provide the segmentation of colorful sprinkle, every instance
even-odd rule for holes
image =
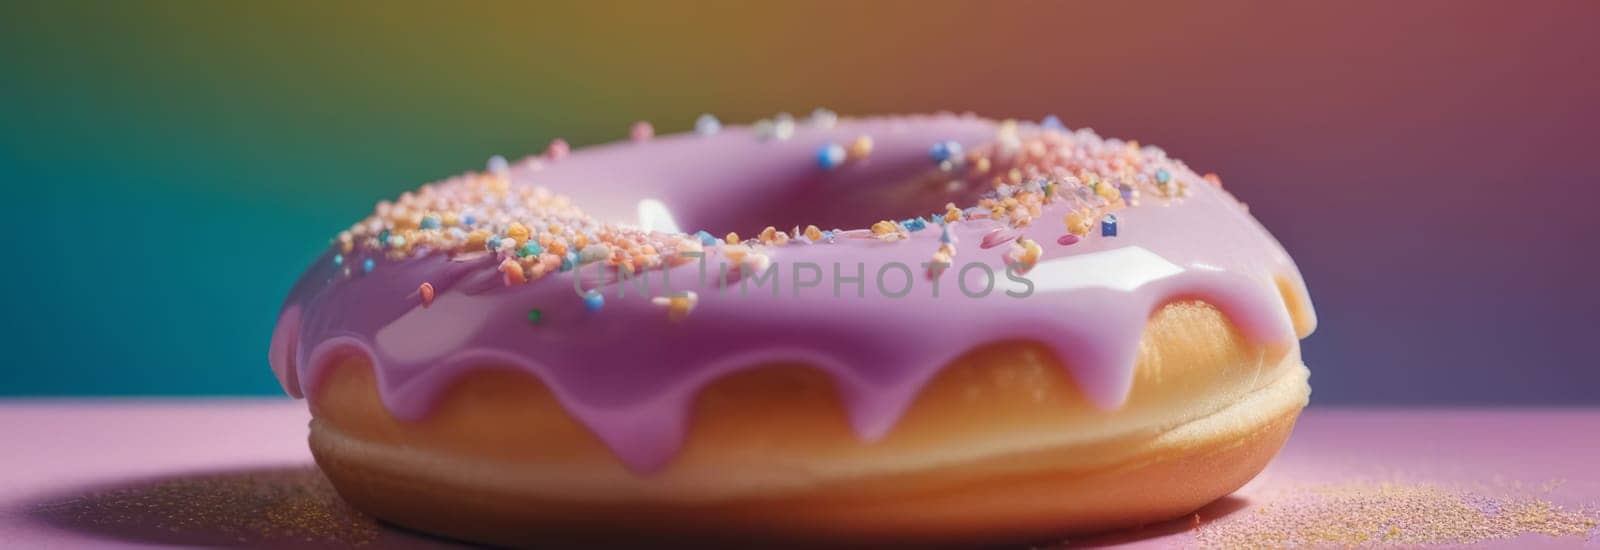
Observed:
[[[422,303],[425,308],[432,305],[435,295],[435,290],[431,283],[425,282],[419,286],[418,291],[422,300]]]
[[[756,122],[752,128],[758,139],[764,140],[786,140],[792,138],[795,131],[795,122],[791,114],[781,113],[772,119],[763,119]]]
[[[524,270],[522,264],[510,258],[506,258],[501,263],[498,268],[502,275],[504,283],[508,286],[519,285],[527,282]]]
[[[537,243],[529,239],[519,250],[518,253],[519,257],[523,257],[536,256],[543,253],[544,249]]]
[[[1067,131],[1066,127],[1060,118],[1053,114],[1051,114],[1046,116],[1041,120],[1040,125],[1043,129],[1055,131]]]
[[[543,314],[541,310],[537,309],[531,309],[527,314],[528,321],[533,324],[538,324],[542,322],[543,318]]]
[[[375,261],[371,258],[366,258],[362,264],[362,269],[363,273],[369,273],[373,271],[376,266]]]
[[[1018,231],[1000,228],[996,228],[985,234],[980,243],[980,248],[985,249],[993,248],[1012,241],[1018,238],[1022,234]]]
[[[1007,264],[1015,266],[1020,273],[1025,273],[1033,268],[1042,254],[1042,249],[1038,244],[1030,239],[1019,237],[1014,241],[1012,249],[1006,254]]]
[[[779,231],[774,227],[768,226],[759,234],[757,238],[761,243],[769,245],[779,245],[786,244],[789,239],[787,234]]]
[[[653,126],[647,121],[640,121],[633,124],[630,130],[630,138],[636,142],[651,140],[655,134]]]
[[[874,223],[871,227],[871,233],[877,236],[881,237],[898,234],[900,230],[900,226],[896,223],[888,220],[885,220]]]
[[[817,153],[816,158],[817,163],[823,170],[831,170],[836,168],[844,163],[847,157],[847,153],[843,147],[834,143],[828,143],[821,147]]]
[[[344,262],[344,256],[341,254],[335,254],[332,260],[334,266],[342,266]]]
[[[426,254],[496,253],[506,284],[520,284],[591,262],[602,262],[607,268],[633,273],[685,263],[684,253],[716,244],[717,238],[705,230],[691,234],[655,232],[601,222],[584,214],[566,198],[539,186],[512,183],[501,161],[490,160],[487,171],[464,174],[378,204],[372,215],[337,235],[335,265],[358,273],[375,268],[375,259],[401,260]],[[886,220],[848,231],[811,227],[764,231],[760,242],[769,246],[796,240],[813,244],[840,237],[901,241],[937,222],[941,244],[951,245],[956,238],[949,224],[975,219],[1012,232],[1036,222],[1047,210],[1062,216],[1071,237],[1061,236],[1057,243],[1082,241],[1099,224],[1102,236],[1116,236],[1116,212],[1137,202],[1141,193],[1172,199],[1187,197],[1189,186],[1202,179],[1158,149],[1127,141],[1101,138],[1089,130],[1051,132],[1013,122],[1000,124],[996,141],[967,151],[955,141],[936,142],[928,152],[947,173],[934,175],[926,188],[947,192],[978,191],[976,204],[947,204],[943,212],[899,221]],[[834,169],[870,153],[873,139],[862,134],[849,143],[832,144],[816,153],[819,166]],[[755,128],[762,139],[786,139],[795,132],[794,117],[782,113]],[[736,233],[725,236],[727,259],[750,253],[730,249],[742,241]],[[567,154],[565,141],[554,140],[545,155],[552,158]],[[989,236],[985,240],[992,246],[1011,241]],[[367,259],[358,265],[344,259]],[[1220,185],[1214,175],[1203,179]],[[1059,210],[1044,209],[1059,204]]]
[[[1069,233],[1073,235],[1081,237],[1088,234],[1092,226],[1092,217],[1081,211],[1075,211],[1068,214],[1064,217],[1064,222]]]
[[[704,136],[709,136],[714,135],[720,132],[722,127],[721,122],[712,114],[706,113],[699,116],[696,120],[694,126],[694,131],[698,134]]]
[[[837,114],[829,109],[819,107],[812,112],[810,117],[810,121],[812,125],[822,128],[831,128],[835,126],[839,118]]]
[[[503,156],[495,155],[488,159],[486,166],[488,172],[496,174],[505,174],[509,172],[509,163]]]
[[[852,141],[848,152],[851,159],[859,160],[867,158],[872,152],[874,147],[874,143],[871,137],[866,135],[860,135]]]
[[[587,310],[592,312],[601,310],[603,308],[605,301],[603,295],[598,291],[591,291],[586,293],[583,298],[585,307]]]
[[[602,244],[592,244],[581,249],[579,253],[579,258],[580,262],[585,264],[609,259],[612,255],[611,249],[608,245]]]
[[[825,236],[824,232],[814,225],[808,225],[804,231],[804,235],[810,242],[818,242],[823,240]]]
[[[796,127],[794,118],[788,113],[779,113],[775,119],[773,125],[773,138],[780,140],[787,140],[793,137]]]
[[[656,297],[652,299],[652,304],[667,307],[669,312],[669,319],[674,322],[680,322],[690,314],[698,302],[698,294],[692,291],[687,291],[680,295]]]
[[[1079,236],[1070,233],[1065,235],[1064,235],[1057,239],[1057,243],[1060,245],[1067,246],[1077,243],[1081,240]]]
[[[946,223],[952,223],[961,220],[964,214],[963,210],[959,208],[953,203],[947,203],[946,207],[946,211],[943,218]]]
[[[564,139],[556,138],[550,142],[545,151],[545,157],[551,160],[559,160],[565,158],[570,152],[570,145]]]
[[[962,152],[962,146],[958,143],[954,141],[942,141],[934,144],[930,150],[930,157],[935,163],[954,162],[960,159]]]

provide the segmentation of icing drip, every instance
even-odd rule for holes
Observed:
[[[420,419],[443,389],[465,371],[487,367],[511,367],[542,379],[568,411],[637,471],[651,471],[670,462],[683,438],[690,406],[699,388],[733,371],[781,361],[811,364],[835,379],[854,431],[866,441],[885,436],[921,388],[946,364],[975,347],[1002,341],[1033,340],[1051,348],[1095,405],[1114,410],[1127,397],[1141,331],[1152,311],[1173,300],[1201,299],[1215,305],[1256,345],[1288,344],[1297,336],[1278,288],[1279,277],[1305,297],[1298,273],[1279,245],[1229,194],[1163,155],[1126,144],[1128,163],[1102,157],[1062,158],[1073,151],[1116,151],[1125,145],[1091,135],[1006,125],[966,116],[854,120],[794,127],[782,140],[738,128],[582,149],[549,164],[519,163],[505,173],[512,186],[546,185],[600,220],[628,221],[648,198],[654,212],[687,231],[709,229],[703,238],[659,232],[629,233],[662,256],[626,282],[604,261],[543,272],[537,281],[507,285],[503,255],[452,250],[448,244],[411,254],[371,252],[337,243],[304,274],[284,305],[269,358],[287,392],[300,397],[343,354],[360,353],[373,363],[383,404],[400,419]],[[870,135],[870,154],[824,170],[816,164],[816,150],[829,143],[849,143]],[[1069,215],[1114,212],[1115,231],[1080,235]],[[1007,276],[1007,250],[1029,257],[1031,296],[1012,297],[1030,287]],[[709,236],[737,229],[749,235],[771,222],[795,230],[770,232],[739,246],[724,244]],[[675,291],[694,291],[693,309],[667,314],[656,299]],[[1031,204],[1036,176],[1056,178],[1056,199]],[[936,250],[954,264],[931,280],[921,267]],[[929,146],[972,152],[940,166],[930,163]],[[604,292],[604,309],[595,311],[573,290],[575,285]],[[371,273],[352,273],[345,253],[378,260]],[[722,266],[757,265],[755,276],[717,276]],[[807,228],[803,215],[849,231]],[[916,212],[922,216],[882,226],[872,222]],[[699,263],[678,251],[704,251],[706,278]],[[433,296],[426,308],[416,293],[427,282]],[[1085,169],[1063,175],[1049,172],[1068,164]]]

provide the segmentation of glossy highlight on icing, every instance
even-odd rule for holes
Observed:
[[[605,276],[576,282],[604,293],[604,308],[592,308],[574,290],[574,279],[596,271],[582,266],[517,285],[506,285],[499,258],[487,253],[389,255],[343,250],[337,242],[301,277],[281,311],[269,358],[287,393],[309,395],[321,372],[348,354],[361,354],[373,364],[383,404],[399,419],[421,419],[441,392],[463,373],[480,368],[511,368],[543,380],[564,407],[636,471],[648,472],[669,464],[682,441],[697,390],[730,372],[775,363],[806,363],[833,377],[855,432],[867,442],[886,435],[926,382],[959,355],[988,343],[1036,340],[1054,352],[1089,399],[1106,410],[1120,406],[1131,387],[1139,339],[1151,312],[1174,300],[1199,299],[1217,306],[1252,344],[1285,346],[1311,330],[1303,283],[1287,254],[1232,196],[1179,164],[1164,177],[1188,184],[1183,198],[1149,197],[1115,212],[1116,236],[1103,235],[1097,218],[1091,235],[1066,239],[1065,205],[1046,204],[1037,219],[1019,226],[1002,219],[966,219],[946,224],[939,217],[947,198],[976,199],[976,188],[946,185],[970,168],[934,165],[929,150],[1015,148],[1006,140],[1060,130],[1010,125],[970,116],[940,115],[798,123],[792,120],[622,142],[506,165],[511,185],[538,185],[564,196],[590,216],[613,223],[639,223],[641,200],[660,206],[683,231],[755,236],[761,227],[811,223],[830,228],[826,241],[797,230],[781,245],[760,238],[736,247],[757,252],[778,268],[780,288],[719,289],[717,278],[701,281],[698,262],[667,262],[646,273],[647,294]],[[942,249],[953,251],[954,265],[982,262],[997,274],[994,291],[979,299],[958,291],[953,269],[933,281],[919,275],[907,296],[896,298],[873,291],[875,275],[890,262],[919,267]],[[1035,242],[1031,296],[1007,296],[1006,255],[1017,242]],[[861,286],[845,283],[836,298],[832,272],[816,286],[794,286],[788,270],[797,263],[810,263],[848,278],[862,274]],[[906,211],[933,214],[935,224],[913,232],[900,223],[889,240],[868,226]],[[672,291],[694,291],[693,314],[674,319],[654,300]],[[838,166],[819,168],[816,151],[830,144],[865,144]],[[703,248],[713,272],[724,261],[735,247],[721,243]],[[1297,334],[1286,299],[1308,314]],[[1016,162],[1014,152],[995,157],[997,174]],[[377,263],[369,274],[348,269],[358,258]],[[424,282],[431,290],[429,304],[417,296]],[[1280,281],[1288,281],[1293,297],[1279,293]],[[528,322],[530,310],[540,311],[541,323]]]

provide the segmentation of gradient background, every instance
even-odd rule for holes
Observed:
[[[1317,403],[1408,404],[1600,404],[1600,367],[1593,352],[1600,315],[1597,133],[1600,129],[1600,4],[1588,2],[1462,2],[1124,5],[1027,2],[798,3],[793,7],[690,3],[537,6],[464,3],[426,8],[387,3],[5,3],[0,6],[0,179],[5,192],[1,395],[277,394],[265,357],[274,316],[292,281],[333,235],[385,198],[434,178],[481,167],[491,153],[519,158],[561,135],[579,146],[623,137],[632,120],[651,119],[660,131],[684,131],[702,111],[732,123],[824,105],[845,114],[950,110],[1029,119],[1056,112],[1070,125],[1158,144],[1201,171],[1216,171],[1297,258],[1321,314],[1321,329],[1305,344]]]

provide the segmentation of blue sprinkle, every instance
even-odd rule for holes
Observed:
[[[390,241],[391,233],[389,230],[386,229],[379,232],[378,238],[380,245],[384,246],[388,246]]]
[[[374,270],[376,266],[375,262],[372,258],[368,258],[363,261],[362,267],[363,273],[369,273]]]
[[[1106,214],[1101,221],[1101,235],[1105,237],[1113,237],[1117,236],[1118,228],[1118,220],[1115,214]]]
[[[714,116],[708,113],[699,116],[695,123],[695,132],[700,135],[705,136],[715,135],[721,131],[721,122]]]
[[[588,311],[598,311],[602,309],[604,305],[604,299],[602,294],[597,291],[590,291],[583,296],[585,306]]]
[[[577,265],[579,257],[575,252],[569,251],[563,256],[559,270],[563,272],[572,270]]]
[[[1172,178],[1170,172],[1163,168],[1156,171],[1155,176],[1157,182],[1164,185],[1170,182]]]
[[[501,237],[497,236],[490,236],[486,241],[486,250],[491,251],[495,251],[499,249],[501,242]]]
[[[439,218],[434,216],[427,216],[421,219],[420,226],[421,229],[437,229],[441,226]]]
[[[930,150],[930,158],[937,163],[958,159],[962,153],[962,146],[958,143],[954,141],[942,141],[934,144]]]
[[[471,226],[475,224],[476,218],[472,215],[466,215],[461,220],[463,225],[467,226]]]
[[[495,155],[488,160],[486,167],[489,172],[497,174],[503,174],[509,171],[509,163],[503,156]]]
[[[831,170],[843,164],[846,158],[846,153],[843,147],[837,144],[830,143],[825,145],[818,151],[816,160],[819,166],[825,170]]]
[[[542,247],[537,243],[529,239],[518,252],[519,257],[535,256],[542,253],[543,251]]]
[[[1126,184],[1118,185],[1120,194],[1124,202],[1131,204],[1134,191],[1134,188],[1130,185]]]
[[[833,242],[834,238],[834,232],[830,230],[822,230],[823,240],[829,242]]]
[[[1040,126],[1046,130],[1067,131],[1067,129],[1063,122],[1055,114],[1051,114],[1044,117],[1040,122]]]
[[[950,230],[949,224],[941,224],[942,229],[940,239],[941,243],[949,244],[955,242]]]
[[[333,265],[338,266],[342,266],[344,262],[344,258],[342,254],[337,254],[332,258]]]
[[[913,218],[901,222],[901,225],[910,232],[916,232],[927,228],[927,222],[921,218]]]
[[[693,235],[705,246],[712,246],[720,241],[713,235],[706,231],[702,230]]]

